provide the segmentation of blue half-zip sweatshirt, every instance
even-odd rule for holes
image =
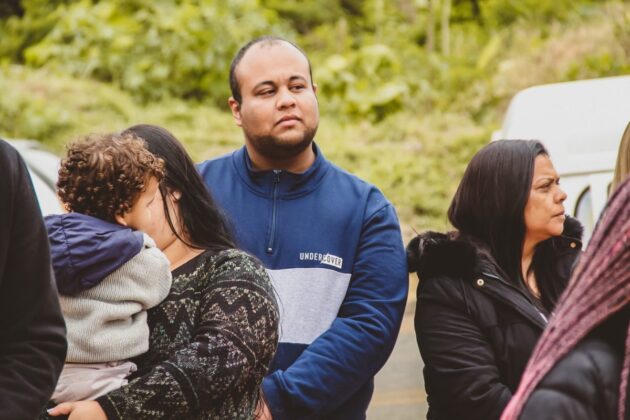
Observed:
[[[199,169],[212,194],[230,218],[239,246],[262,260],[270,273],[279,301],[281,319],[280,344],[268,376],[264,380],[263,389],[275,420],[313,418],[340,419],[364,419],[373,390],[373,377],[389,357],[398,333],[404,310],[408,286],[405,254],[395,210],[378,189],[330,163],[315,145],[315,163],[305,173],[297,174],[284,171],[254,171],[244,147],[234,153],[200,164]]]

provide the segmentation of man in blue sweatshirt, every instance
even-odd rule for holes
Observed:
[[[240,49],[232,63],[230,77],[232,96],[228,101],[236,123],[244,132],[245,146],[231,154],[200,164],[199,169],[216,200],[222,205],[231,221],[239,245],[262,260],[271,275],[278,296],[281,316],[280,344],[269,374],[263,382],[266,414],[276,419],[324,418],[329,419],[364,419],[373,391],[373,377],[384,364],[392,351],[402,320],[408,288],[405,254],[395,210],[378,189],[330,163],[313,141],[319,122],[318,104],[309,61],[302,50],[284,39],[264,37],[252,41]]]

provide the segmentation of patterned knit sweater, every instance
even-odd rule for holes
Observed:
[[[278,308],[269,278],[264,268],[258,260],[238,250],[226,250],[217,254],[207,251],[173,271],[173,285],[168,297],[158,306],[148,311],[148,322],[150,329],[149,351],[135,359],[139,369],[130,379],[129,384],[98,399],[109,419],[253,419],[259,395],[259,387],[276,350],[278,335]]]

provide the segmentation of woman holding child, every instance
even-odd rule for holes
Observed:
[[[407,247],[409,269],[418,273],[420,280],[417,292],[415,327],[419,347],[424,363],[424,378],[429,406],[428,419],[498,419],[516,389],[528,359],[544,328],[558,298],[564,289],[581,246],[580,240],[582,229],[577,221],[564,215],[563,202],[567,197],[559,186],[558,176],[543,145],[536,141],[513,140],[493,142],[479,151],[469,163],[448,211],[449,220],[457,230],[446,234],[427,232],[413,239]]]
[[[235,248],[223,219],[184,148],[168,131],[152,125],[137,125],[121,133],[142,139],[151,153],[164,162],[165,173],[153,200],[138,210],[142,217],[134,219],[134,227],[150,236],[169,261],[172,274],[172,286],[168,295],[160,304],[148,311],[149,341],[148,351],[132,360],[139,369],[126,379],[129,383],[91,401],[70,402],[58,405],[49,415],[70,414],[70,419],[226,419],[254,418],[260,398],[260,385],[274,354],[278,337],[278,310],[269,278],[263,266],[254,258]]]

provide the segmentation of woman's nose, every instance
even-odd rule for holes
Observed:
[[[558,187],[557,196],[556,194],[557,200],[557,201],[562,202],[563,202],[566,200],[567,196],[566,192],[560,187]]]

